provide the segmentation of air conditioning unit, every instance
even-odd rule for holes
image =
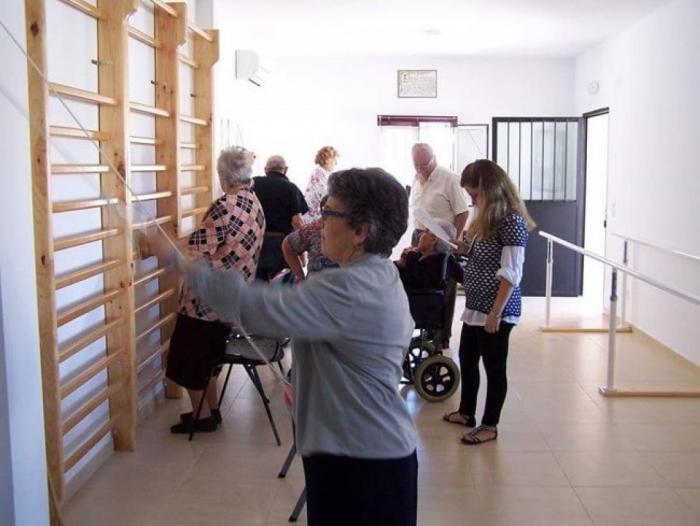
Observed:
[[[257,86],[262,86],[265,82],[270,73],[269,69],[263,65],[258,54],[251,50],[239,50],[235,50],[235,58],[236,64],[235,68],[236,74],[236,78],[249,81]]]

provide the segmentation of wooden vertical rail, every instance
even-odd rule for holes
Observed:
[[[156,50],[156,106],[170,111],[171,119],[156,119],[156,137],[162,142],[156,148],[156,158],[158,163],[167,166],[166,171],[157,176],[157,191],[172,191],[172,198],[158,200],[157,205],[158,217],[169,216],[177,219],[162,226],[172,238],[176,240],[181,218],[179,172],[181,163],[180,142],[180,90],[178,48],[186,41],[187,6],[185,2],[175,2],[169,4],[177,14],[177,18],[162,9],[155,10],[155,36],[162,44],[161,49]],[[159,292],[179,287],[177,272],[168,272],[159,277]],[[160,318],[177,311],[178,295],[173,295],[160,305]],[[166,381],[166,396],[170,398],[178,398],[182,396],[182,389],[172,382]],[[161,343],[169,341],[174,325],[170,324],[160,330]]]
[[[195,126],[195,143],[200,146],[196,151],[194,164],[204,165],[206,169],[195,173],[195,186],[205,185],[209,187],[209,192],[196,194],[195,201],[195,208],[208,206],[215,197],[216,187],[214,180],[215,171],[214,132],[213,128],[214,104],[213,65],[219,60],[219,31],[211,29],[204,32],[211,37],[210,41],[197,34],[193,34],[193,58],[201,66],[194,71],[195,117],[206,120],[207,126]]]
[[[135,336],[132,241],[131,230],[132,213],[130,204],[131,196],[125,185],[116,174],[110,171],[101,176],[101,192],[103,196],[119,199],[119,211],[105,208],[102,213],[103,229],[118,228],[121,234],[103,241],[103,259],[119,258],[122,264],[104,277],[105,290],[120,289],[124,291],[105,305],[106,320],[124,319],[119,329],[108,333],[106,351],[108,356],[120,351],[125,353],[124,360],[111,360],[108,370],[109,385],[122,384],[124,389],[112,392],[109,399],[110,413],[114,421],[114,449],[132,451],[134,447],[136,416],[135,359]],[[118,101],[115,106],[101,105],[99,111],[100,131],[109,134],[110,140],[103,143],[101,163],[106,163],[108,158],[126,182],[130,182],[130,162],[128,124],[129,114],[128,81],[128,16],[138,8],[139,0],[98,0],[97,8],[104,14],[97,25],[99,66],[98,71],[99,92]]]
[[[61,411],[59,391],[60,383],[58,364],[55,287],[54,280],[54,259],[51,205],[51,179],[49,153],[47,139],[49,131],[47,119],[48,89],[38,72],[28,63],[28,88],[30,132],[31,171],[32,183],[34,231],[38,303],[38,311],[45,433],[49,487],[51,494],[51,524],[59,523],[59,507],[65,491],[65,482],[63,470],[64,455],[61,422]],[[44,0],[25,0],[27,50],[29,56],[46,75],[46,23]]]

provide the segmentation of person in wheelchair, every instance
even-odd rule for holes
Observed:
[[[409,383],[414,383],[419,394],[428,401],[440,401],[446,399],[456,390],[459,383],[459,375],[456,364],[448,358],[442,356],[442,333],[449,317],[448,313],[447,290],[450,280],[462,280],[462,270],[451,251],[450,245],[428,230],[424,230],[419,237],[417,246],[405,248],[399,260],[395,261],[408,298],[410,310],[420,334],[412,339],[403,367],[404,376]],[[434,220],[441,229],[444,238],[453,239],[456,234],[454,226],[445,220]]]
[[[399,260],[395,262],[410,301],[412,291],[441,290],[446,288],[450,280],[454,280],[461,284],[463,277],[462,269],[453,255],[450,245],[428,230],[423,230],[419,236],[417,246],[405,248]],[[444,326],[452,320],[447,311],[448,304],[445,304],[445,312],[441,313],[443,320],[440,326],[430,330],[427,339],[431,341],[443,341],[443,332],[449,332],[449,328]],[[443,231],[443,237],[453,240],[456,236],[455,227],[447,221],[435,219],[435,223],[440,226]]]
[[[417,245],[408,247],[402,252],[400,259],[395,262],[404,285],[407,290],[420,289],[438,289],[444,287],[444,278],[461,281],[462,276],[461,269],[454,259],[450,257],[451,251],[449,244],[443,241],[430,231],[424,229],[419,236]],[[435,221],[443,230],[448,239],[454,239],[456,235],[455,227],[447,221],[436,219]],[[445,272],[444,266],[446,257],[448,266]]]

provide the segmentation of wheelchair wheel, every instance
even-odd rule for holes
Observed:
[[[416,390],[421,397],[427,401],[432,402],[438,402],[443,401],[452,396],[459,386],[460,378],[459,370],[455,362],[451,359],[442,355],[435,355],[426,359],[415,369],[414,382]]]
[[[413,383],[415,371],[418,365],[423,361],[435,354],[435,349],[433,343],[425,339],[422,349],[421,346],[421,337],[414,337],[411,341],[403,365],[403,372],[406,379]]]

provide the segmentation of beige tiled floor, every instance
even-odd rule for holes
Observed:
[[[456,397],[443,404],[427,404],[410,388],[402,389],[419,428],[419,523],[424,525],[549,526],[681,526],[700,525],[700,399],[605,399],[596,392],[606,373],[606,335],[544,334],[538,331],[544,315],[541,299],[525,300],[526,319],[513,333],[509,363],[510,388],[497,441],[474,448],[459,445],[460,428],[441,422],[440,414],[457,406]],[[217,433],[197,436],[193,442],[167,432],[185,403],[166,400],[139,430],[136,453],[115,453],[65,505],[65,525],[284,525],[304,482],[299,459],[295,460],[286,480],[275,477],[290,446],[291,429],[279,388],[267,372],[263,373],[284,444],[277,448],[260,402],[243,372],[237,370],[224,407],[224,424]],[[619,336],[617,376],[620,386],[700,386],[700,370],[639,333]],[[554,306],[558,321],[576,319],[573,302],[563,301]],[[453,349],[458,347],[459,326],[456,322]]]

